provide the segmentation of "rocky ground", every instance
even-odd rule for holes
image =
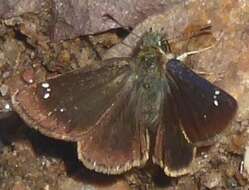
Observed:
[[[211,145],[199,149],[195,165],[197,169],[190,174],[176,178],[167,177],[159,171],[148,183],[156,183],[156,189],[165,190],[204,190],[208,189],[219,190],[223,189],[234,190],[249,190],[249,150],[248,146],[249,92],[249,3],[245,1],[224,0],[220,1],[184,1],[180,3],[176,1],[155,1],[155,3],[165,3],[164,9],[160,10],[160,14],[155,14],[159,10],[157,6],[149,11],[141,10],[149,18],[146,19],[135,11],[127,9],[137,18],[136,22],[131,17],[124,21],[117,11],[104,10],[113,17],[104,26],[98,27],[92,24],[90,28],[88,22],[101,21],[91,15],[98,15],[90,11],[85,20],[86,29],[77,28],[71,18],[79,14],[83,5],[77,5],[71,6],[73,15],[63,13],[63,10],[71,10],[64,1],[44,1],[39,7],[35,0],[32,4],[28,0],[17,2],[0,0],[0,189],[5,190],[106,190],[126,190],[131,188],[128,183],[138,171],[134,171],[118,176],[108,176],[96,173],[87,169],[78,161],[75,144],[49,138],[28,127],[16,113],[11,112],[10,93],[17,84],[35,82],[42,80],[49,76],[53,76],[92,64],[111,57],[130,56],[140,35],[151,28],[166,33],[173,50],[176,54],[205,47],[216,43],[215,47],[205,52],[191,57],[186,62],[191,68],[215,84],[223,88],[235,97],[238,102],[239,108],[236,115],[225,132],[219,135]],[[200,32],[203,28],[211,28],[208,33]],[[57,3],[62,3],[65,9],[60,10]],[[138,175],[147,175],[146,168]],[[60,23],[56,13],[65,20]],[[122,2],[118,10],[124,10]],[[57,5],[54,12],[53,2]],[[83,19],[86,14],[78,16]],[[131,33],[129,27],[135,28]],[[110,6],[111,0],[106,4]]]

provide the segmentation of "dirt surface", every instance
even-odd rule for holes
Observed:
[[[51,24],[49,20],[51,16],[48,8],[51,4],[43,4],[41,8],[36,4],[31,4],[29,13],[18,12],[19,9],[12,9],[12,13],[17,12],[11,16],[0,20],[0,189],[5,190],[95,190],[112,189],[128,190],[134,186],[127,185],[135,181],[137,188],[144,185],[144,181],[138,182],[144,178],[148,183],[148,190],[155,184],[155,189],[166,190],[201,190],[212,189],[245,190],[249,189],[249,133],[248,129],[249,109],[249,48],[248,44],[249,38],[249,2],[228,0],[216,1],[189,1],[179,4],[172,4],[167,11],[150,17],[136,26],[133,31],[129,32],[125,29],[118,29],[91,36],[79,36],[72,39],[56,42],[52,42],[48,32]],[[54,76],[78,68],[97,63],[102,59],[114,57],[130,56],[140,36],[151,28],[166,33],[174,53],[178,54],[216,44],[212,49],[188,58],[186,62],[191,68],[210,81],[226,90],[235,97],[238,102],[239,108],[235,117],[226,131],[216,137],[211,146],[200,148],[195,164],[195,169],[188,175],[176,178],[167,177],[159,170],[151,176],[146,168],[118,176],[108,176],[89,171],[78,161],[75,144],[56,140],[47,137],[28,127],[15,113],[11,112],[10,97],[10,92],[20,84],[40,81],[50,76]],[[210,28],[209,32],[202,32],[203,28]],[[39,12],[39,8],[45,10]]]

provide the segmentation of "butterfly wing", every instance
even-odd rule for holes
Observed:
[[[191,142],[197,142],[205,140],[210,137],[211,137],[220,132],[226,127],[228,123],[232,118],[237,108],[237,103],[235,99],[230,95],[223,90],[212,84],[208,81],[202,78],[189,69],[182,63],[175,59],[171,59],[167,64],[167,72],[168,78],[173,78],[170,80],[171,84],[177,87],[172,89],[172,93],[176,96],[176,103],[180,112],[178,114],[181,119],[182,125],[185,132]]]
[[[153,162],[157,164],[162,168],[163,168],[166,175],[173,177],[185,174],[189,171],[192,162],[195,155],[196,149],[193,145],[189,140],[183,130],[183,125],[179,117],[179,111],[177,105],[175,104],[176,98],[172,92],[172,88],[175,88],[175,86],[170,86],[167,84],[165,84],[165,90],[164,88],[165,98],[162,100],[161,119],[157,130],[155,146],[154,149]]]
[[[182,175],[188,173],[191,167],[191,164],[195,156],[196,149],[194,144],[213,136],[224,129],[236,111],[237,105],[236,100],[226,92],[215,86],[206,80],[200,77],[189,69],[179,61],[174,58],[167,63],[166,70],[165,98],[163,102],[161,123],[160,124],[157,131],[153,160],[162,167],[167,175],[174,176]]]
[[[145,128],[137,123],[134,112],[137,108],[136,91],[133,91],[133,81],[130,67],[126,61],[118,60],[109,60],[99,68],[94,70],[78,70],[44,82],[30,86],[20,91],[13,97],[13,101],[15,109],[19,114],[30,126],[35,128],[46,135],[54,138],[78,142],[78,156],[85,166],[99,172],[111,174],[118,174],[128,170],[133,167],[143,165],[148,159],[149,144],[148,135]]]
[[[77,141],[77,138],[88,131],[98,120],[112,104],[115,99],[117,94],[124,86],[130,74],[130,68],[127,61],[114,60],[103,63],[100,68],[76,70],[52,79],[36,84],[28,86],[16,93],[12,98],[14,107],[17,112],[28,124],[46,135],[54,138],[73,141]]]
[[[117,101],[106,112],[104,117],[99,122],[96,130],[92,130],[86,135],[82,137],[78,144],[78,149],[79,159],[89,168],[99,172],[110,174],[120,174],[134,167],[138,167],[143,166],[149,157],[149,138],[147,129],[142,124],[139,118],[136,117],[136,112],[139,111],[137,94],[133,84],[128,82]]]

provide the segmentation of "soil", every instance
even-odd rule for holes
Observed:
[[[216,190],[249,190],[249,150],[248,145],[249,135],[248,130],[249,108],[249,47],[247,43],[249,39],[249,13],[249,3],[240,3],[233,1],[224,0],[219,2],[213,1],[205,1],[206,5],[201,5],[203,1],[191,2],[183,6],[178,5],[171,8],[171,12],[167,11],[158,15],[150,17],[136,26],[132,32],[121,28],[89,36],[79,36],[73,39],[54,42],[49,36],[48,32],[50,15],[45,13],[31,14],[29,13],[0,20],[0,189],[5,190],[117,190],[140,189],[177,190],[205,190],[209,189]],[[90,64],[98,64],[103,59],[113,57],[130,56],[140,35],[151,27],[155,30],[161,30],[163,26],[168,25],[162,30],[168,34],[169,39],[173,39],[172,45],[173,51],[177,54],[190,50],[199,49],[213,44],[219,41],[218,45],[205,53],[193,56],[187,60],[187,64],[194,70],[210,81],[225,89],[235,97],[238,102],[239,108],[236,115],[225,132],[218,135],[209,145],[198,149],[198,156],[196,160],[196,169],[188,175],[175,178],[167,177],[160,169],[151,176],[147,168],[136,170],[117,176],[109,176],[88,170],[77,158],[76,144],[49,138],[30,128],[22,120],[11,108],[10,96],[12,91],[20,85],[41,81],[48,77],[62,74],[75,69],[82,68]],[[212,31],[193,38],[195,31],[200,31],[209,24],[212,19]],[[221,41],[219,38],[222,33]]]

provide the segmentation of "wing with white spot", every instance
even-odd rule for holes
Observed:
[[[210,83],[210,82],[199,76],[192,71],[179,61],[175,59],[171,59],[167,64],[167,77],[169,80],[169,86],[173,87],[171,92],[176,98],[175,104],[177,104],[179,117],[181,120],[183,128],[186,134],[191,142],[196,142],[201,141],[213,136],[222,131],[226,127],[228,123],[232,118],[236,111],[237,107],[237,103],[235,99],[230,95],[223,90]]]
[[[52,79],[50,79],[41,83],[30,85],[20,90],[17,94],[13,96],[13,104],[15,109],[22,118],[32,127],[38,130],[45,135],[55,138],[73,141],[77,141],[78,137],[87,132],[99,119],[116,100],[117,95],[125,85],[131,73],[130,67],[127,61],[114,59],[103,63],[100,67],[93,69],[84,69],[76,70]]]
[[[13,99],[14,105],[16,110],[19,114],[30,126],[35,128],[46,135],[54,138],[78,142],[78,157],[88,169],[92,169],[99,172],[111,174],[120,174],[134,167],[143,166],[148,159],[149,153],[149,144],[148,133],[144,126],[136,118],[135,114],[139,108],[137,105],[138,99],[134,90],[134,77],[131,73],[130,65],[118,59],[117,61],[113,61],[109,60],[99,68],[94,70],[78,70],[44,82],[30,86],[20,91]]]

